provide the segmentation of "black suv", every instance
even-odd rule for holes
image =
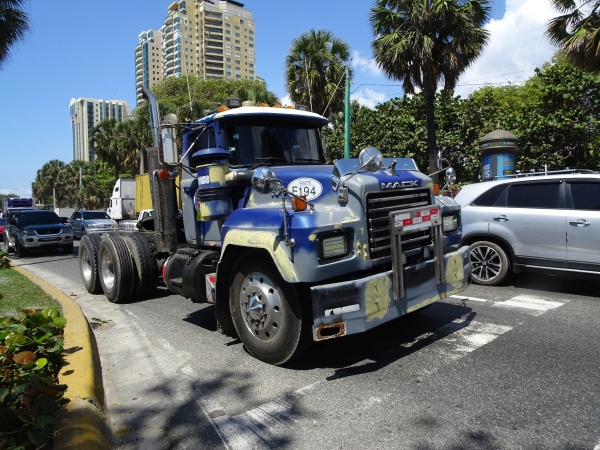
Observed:
[[[62,223],[58,215],[52,211],[38,210],[23,210],[9,213],[7,218],[7,222],[4,233],[4,243],[6,251],[10,253],[14,251],[18,256],[22,257],[26,256],[29,250],[41,248],[62,248],[65,253],[73,253],[73,233],[71,227]]]

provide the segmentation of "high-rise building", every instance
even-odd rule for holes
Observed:
[[[141,32],[138,38],[139,42],[136,47],[135,54],[136,86],[136,100],[138,103],[143,100],[142,91],[142,87],[151,88],[163,78],[162,43],[162,31],[152,30]]]
[[[89,139],[91,130],[102,121],[108,119],[114,119],[118,122],[123,122],[129,120],[130,116],[130,109],[129,105],[126,101],[118,100],[102,100],[86,98],[83,97],[78,99],[72,98],[69,105],[72,131],[73,159],[87,161],[93,161],[94,157],[93,149],[89,145]]]
[[[228,78],[258,80],[255,71],[255,24],[250,11],[244,9],[244,4],[233,0],[180,0],[170,4],[167,17],[160,29],[162,36],[162,63],[163,77],[180,77],[187,74],[197,76],[204,80]],[[136,50],[136,85],[138,89],[137,101],[141,101],[141,88],[144,84],[143,77],[145,72],[139,70],[138,55]]]

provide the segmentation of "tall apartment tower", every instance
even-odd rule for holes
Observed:
[[[130,116],[130,109],[129,105],[126,101],[118,100],[102,100],[86,98],[83,97],[78,99],[72,98],[69,105],[72,131],[73,160],[93,161],[94,157],[93,148],[89,148],[89,139],[91,131],[94,127],[104,120],[109,119],[114,119],[118,122],[123,122],[129,120]]]
[[[162,43],[162,32],[157,30],[148,30],[139,34],[138,39],[139,43],[136,47],[135,52],[136,88],[136,102],[138,103],[143,100],[142,91],[142,87],[150,88],[157,83],[163,78]]]
[[[233,0],[179,0],[169,4],[167,17],[160,29],[162,41],[162,77],[180,77],[187,74],[197,76],[204,80],[215,79],[258,79],[255,72],[255,24],[250,11],[244,9],[244,4]],[[137,101],[141,101],[141,86],[146,86],[143,76],[151,71],[144,69],[143,54],[143,45],[148,45],[149,34],[141,33],[140,43],[136,49],[136,75]],[[157,32],[153,32],[154,46],[158,43]],[[148,78],[148,87],[153,84]]]

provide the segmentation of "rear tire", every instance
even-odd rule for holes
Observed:
[[[493,242],[483,241],[477,241],[470,245],[470,259],[472,267],[471,276],[474,283],[486,286],[492,286],[500,284],[510,274],[511,266],[510,260],[503,248]]]
[[[235,328],[247,351],[256,358],[269,364],[280,365],[300,356],[311,344],[311,336],[310,323],[303,317],[301,305],[295,287],[283,280],[274,266],[270,261],[264,262],[264,257],[256,252],[246,252],[239,258],[233,269],[230,285],[230,308]]]
[[[156,262],[152,255],[152,250],[149,243],[144,237],[137,233],[133,233],[123,237],[129,249],[135,264],[133,298],[144,297],[152,293],[156,288],[158,273]]]
[[[135,270],[133,260],[126,243],[120,235],[116,233],[106,233],[102,235],[100,242],[98,263],[100,283],[105,294],[108,300],[114,303],[120,303],[125,301],[131,299],[134,286],[134,272]]]
[[[100,283],[98,269],[98,258],[100,242],[100,237],[97,235],[91,235],[82,238],[79,247],[79,266],[81,279],[87,291],[92,294],[98,294],[102,293],[102,287]]]

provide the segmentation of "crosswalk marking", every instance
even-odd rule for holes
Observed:
[[[494,306],[525,309],[530,310],[530,313],[534,315],[540,315],[549,310],[557,308],[563,305],[563,302],[553,301],[547,300],[539,297],[527,295],[519,295],[508,300],[494,303]]]
[[[453,295],[452,295],[449,297],[456,299],[466,301],[466,300],[470,301],[483,302],[489,302],[489,300],[485,299],[467,296]]]
[[[564,302],[554,301],[535,296],[527,295],[519,295],[509,299],[501,301],[496,301],[468,296],[452,295],[450,298],[462,301],[471,301],[489,303],[496,307],[517,308],[522,310],[526,310],[528,314],[538,316],[552,309],[554,309],[564,305]]]

